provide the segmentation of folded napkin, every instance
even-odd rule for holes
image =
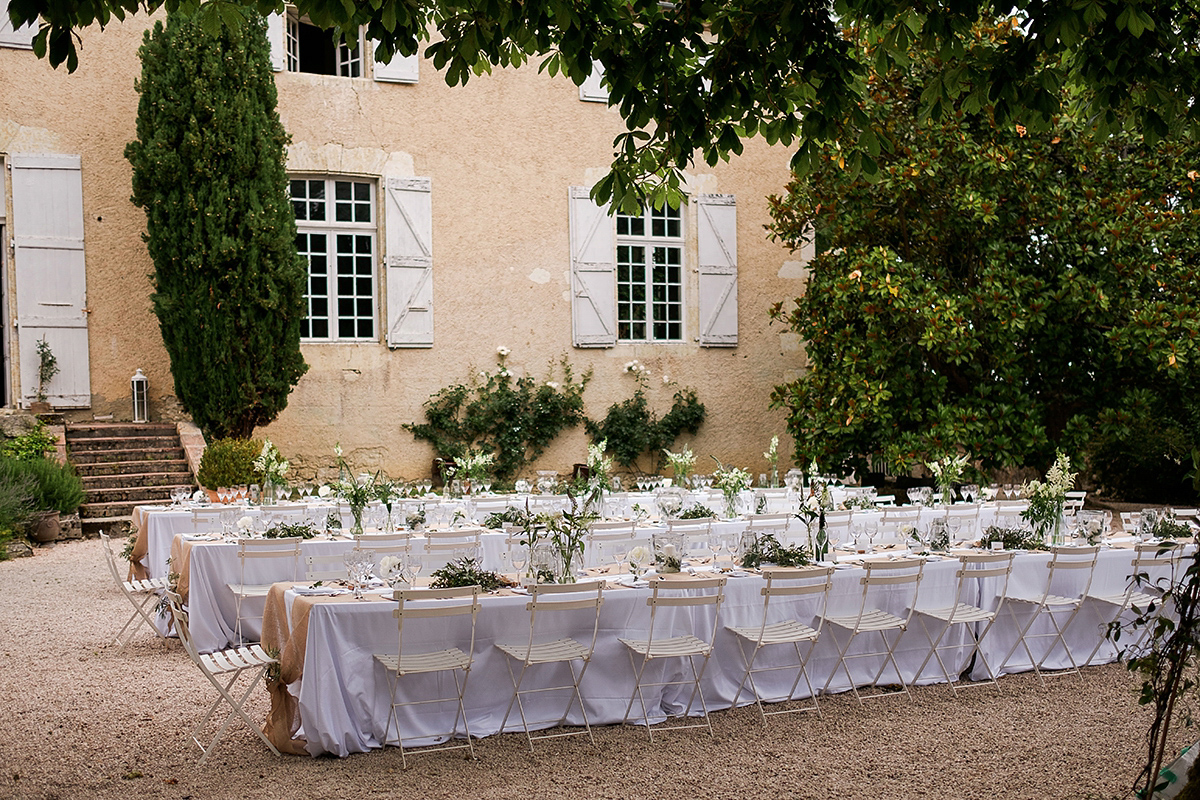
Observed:
[[[302,586],[297,586],[293,589],[297,595],[304,596],[333,596],[351,593],[349,589],[331,586],[308,587]]]
[[[645,588],[649,586],[648,580],[636,579],[631,575],[625,575],[610,581],[617,585],[632,588]]]

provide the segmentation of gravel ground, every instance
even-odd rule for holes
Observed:
[[[405,772],[394,748],[345,758],[273,757],[248,730],[234,728],[203,767],[187,735],[214,694],[176,641],[153,638],[143,627],[131,646],[118,650],[110,640],[131,609],[109,580],[98,541],[81,541],[38,550],[35,557],[0,563],[0,797],[29,798],[342,798],[632,798],[670,793],[678,797],[983,798],[1113,798],[1126,796],[1137,771],[1149,715],[1136,702],[1137,681],[1119,664],[1086,669],[1082,685],[1075,677],[1049,679],[1045,690],[1031,674],[1002,678],[1001,689],[975,688],[953,697],[945,686],[917,688],[913,705],[899,697],[875,700],[861,710],[850,695],[824,699],[822,720],[806,714],[773,717],[765,730],[754,707],[714,714],[715,740],[697,731],[663,735],[650,746],[643,730],[618,726],[597,728],[595,747],[578,738],[540,743],[532,756],[521,735],[496,736],[478,742],[474,763],[453,752],[414,758]],[[251,716],[266,718],[266,691],[257,695]]]

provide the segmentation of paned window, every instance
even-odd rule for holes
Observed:
[[[616,274],[617,338],[621,341],[682,341],[683,292],[682,277],[683,232],[680,210],[665,206],[660,209],[650,209],[639,215],[618,214],[616,219],[617,233]]]
[[[312,340],[371,340],[376,338],[376,287],[375,268],[376,232],[375,187],[372,181],[332,178],[294,178],[289,182],[297,229],[297,249],[308,263],[307,314],[301,329],[302,338]]]
[[[349,77],[361,77],[363,43],[359,42],[356,48],[348,47],[345,41],[311,24],[307,17],[300,16],[294,8],[288,8],[286,20],[286,70],[292,72],[301,72]]]

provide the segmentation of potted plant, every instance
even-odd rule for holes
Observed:
[[[38,373],[38,386],[36,395],[37,399],[29,408],[35,414],[48,413],[53,409],[47,401],[46,387],[60,371],[57,360],[44,336],[36,343],[36,350],[39,358]]]
[[[211,500],[217,501],[217,488],[235,486],[254,483],[260,478],[253,462],[261,455],[263,444],[255,440],[229,438],[217,440],[207,446],[202,456],[197,473],[197,481],[207,492]]]

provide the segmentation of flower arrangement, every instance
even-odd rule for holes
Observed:
[[[654,559],[654,555],[650,548],[643,545],[639,545],[634,547],[628,552],[627,557],[631,571],[635,576],[639,574],[640,570],[648,564]]]
[[[1069,472],[1071,465],[1070,459],[1064,452],[1058,451],[1054,463],[1047,472],[1045,481],[1032,480],[1022,485],[1022,496],[1029,501],[1029,506],[1022,514],[1023,518],[1029,521],[1034,530],[1043,536],[1049,536],[1052,544],[1060,544],[1062,537],[1061,526],[1063,510],[1067,491],[1073,487],[1077,473]]]
[[[253,465],[264,481],[280,484],[284,482],[284,478],[290,466],[288,461],[282,457],[279,451],[269,439],[265,439],[259,456],[254,459]]]
[[[469,449],[466,454],[456,459],[456,469],[450,474],[476,483],[486,482],[490,477],[490,472],[496,458],[495,452],[486,452]]]
[[[318,489],[318,496],[325,497],[334,494],[349,505],[354,518],[353,535],[362,534],[362,515],[367,504],[377,496],[376,479],[379,476],[364,472],[360,474],[357,479],[351,478],[352,471],[344,460],[340,443],[336,443],[334,448],[339,474],[338,480],[330,484],[330,491],[324,492]]]
[[[943,496],[943,503],[948,505],[952,502],[954,494],[954,484],[959,482],[969,459],[966,454],[958,456],[946,456],[941,459],[926,463],[926,467],[930,470]]]
[[[682,487],[686,485],[686,481],[693,471],[696,463],[696,458],[691,448],[685,445],[678,454],[664,448],[663,452],[666,460],[673,472],[675,485]]]
[[[606,455],[607,440],[603,440],[596,444],[588,444],[587,465],[590,477],[589,481],[593,486],[598,485],[602,488],[609,485],[610,477],[614,462],[613,458]]]
[[[778,434],[772,437],[768,450],[763,454],[768,464],[768,472],[770,476],[771,484],[773,488],[778,486],[778,464],[779,456],[778,451],[779,439]]]
[[[751,477],[749,471],[736,467],[727,467],[714,457],[718,467],[714,470],[714,484],[723,491],[726,504],[726,518],[735,518],[738,514],[736,502],[740,493],[750,487]]]

